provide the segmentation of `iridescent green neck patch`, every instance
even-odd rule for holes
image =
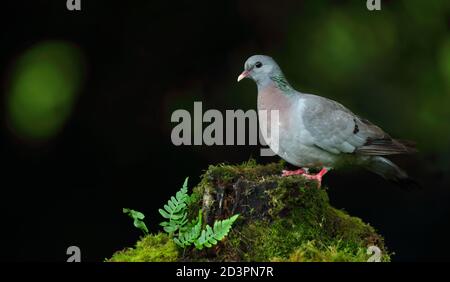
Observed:
[[[287,81],[284,76],[280,75],[281,76],[271,76],[270,79],[275,83],[276,87],[283,91],[289,91],[293,90],[292,88]]]

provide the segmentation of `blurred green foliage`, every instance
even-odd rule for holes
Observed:
[[[431,151],[450,152],[450,30],[449,25],[450,1],[440,0],[432,1],[382,1],[382,11],[368,11],[361,1],[346,1],[332,6],[328,0],[326,7],[322,7],[323,1],[305,1],[303,9],[290,13],[286,28],[288,31],[277,53],[271,55],[277,59],[292,85],[298,90],[328,97],[339,101],[355,112],[377,124],[396,137],[417,140],[420,151]]]
[[[79,49],[71,44],[60,41],[45,41],[35,45],[18,58],[13,67],[7,103],[7,113],[10,127],[15,134],[24,140],[33,141],[42,141],[52,137],[61,129],[70,114],[80,88],[83,76],[83,57]]]

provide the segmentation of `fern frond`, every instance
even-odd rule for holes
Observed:
[[[229,232],[233,224],[240,215],[237,214],[225,220],[218,220],[214,222],[213,228],[207,224],[205,229],[203,229],[198,239],[194,241],[194,244],[197,249],[201,250],[205,247],[210,247],[213,245],[217,244],[217,242],[222,240]]]
[[[235,215],[227,219],[214,221],[213,227],[207,225],[202,231],[202,210],[199,210],[198,216],[189,225],[188,220],[187,206],[192,199],[188,194],[188,178],[186,178],[182,187],[176,194],[177,195],[171,197],[163,209],[159,209],[159,212],[166,221],[160,223],[164,230],[166,232],[172,235],[177,231],[179,232],[173,237],[173,241],[179,246],[183,248],[194,244],[196,248],[200,250],[206,247],[210,247],[216,244],[224,238],[229,232],[234,222],[238,217],[240,215]]]
[[[188,226],[184,232],[180,234],[178,238],[174,238],[174,242],[181,247],[184,248],[194,243],[196,239],[200,236],[201,232],[202,222],[202,210],[199,210],[199,213],[197,218],[192,222],[191,226]]]
[[[159,209],[159,212],[163,218],[167,219],[169,220],[160,223],[166,233],[172,233],[178,230],[188,222],[186,209],[189,198],[187,185],[188,183],[188,178],[186,178],[182,187],[176,194],[176,197],[172,196],[163,209]]]

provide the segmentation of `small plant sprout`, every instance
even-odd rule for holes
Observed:
[[[142,213],[131,209],[123,208],[123,213],[128,214],[134,220],[133,223],[135,227],[139,229],[146,235],[149,233],[148,229],[145,224],[143,220],[145,217],[146,216]]]

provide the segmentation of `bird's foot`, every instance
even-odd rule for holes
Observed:
[[[282,173],[282,177],[294,175],[302,175],[307,179],[312,180],[316,180],[318,183],[318,188],[322,187],[321,186],[322,178],[329,170],[330,169],[323,167],[320,172],[316,174],[309,174],[308,169],[306,168],[290,171],[288,170],[283,170]]]
[[[322,179],[323,175],[325,175],[329,170],[326,168],[322,168],[322,169],[319,173],[312,175],[314,174],[310,174],[304,173],[303,176],[308,179],[313,180],[317,180],[318,184],[318,188],[322,187],[321,186]]]
[[[307,173],[308,172],[303,169],[299,169],[291,171],[287,170],[283,170],[282,173],[282,177],[294,175],[302,175]]]

